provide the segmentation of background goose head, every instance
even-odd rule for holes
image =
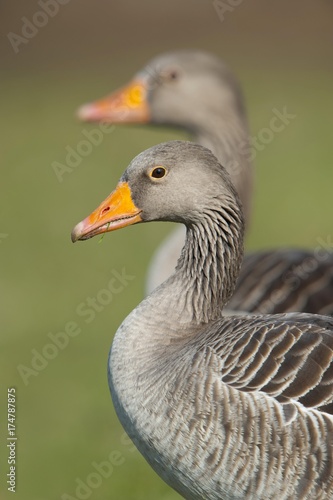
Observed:
[[[114,123],[144,123],[165,124],[181,127],[195,133],[197,128],[202,128],[202,120],[210,115],[213,117],[222,113],[227,117],[231,114],[245,115],[244,107],[240,88],[236,79],[232,73],[220,59],[211,54],[200,51],[184,50],[161,55],[153,59],[141,70],[137,73],[129,84],[105,98],[95,102],[82,106],[78,111],[79,118],[85,121],[97,121],[102,120]]]
[[[199,51],[188,50],[164,54],[153,59],[139,72],[129,84],[104,99],[82,106],[78,112],[79,118],[86,121],[105,121],[115,123],[145,123],[169,125],[187,130],[193,137],[194,141],[210,149],[228,171],[242,202],[246,223],[250,220],[252,185],[252,168],[249,156],[248,129],[242,95],[238,82],[232,73],[220,59],[211,54]]]

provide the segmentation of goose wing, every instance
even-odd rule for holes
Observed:
[[[293,311],[330,315],[333,315],[333,254],[323,249],[318,249],[314,252],[299,250],[291,250],[282,249],[273,251],[257,252],[245,256],[235,292],[227,307],[232,310],[240,310],[265,314],[283,313]]]
[[[220,357],[222,381],[229,386],[248,392],[260,391],[275,398],[282,403],[298,401],[308,408],[315,408],[333,414],[333,319],[325,316],[292,313],[264,316],[231,317],[216,323],[210,331],[210,338],[206,346]]]

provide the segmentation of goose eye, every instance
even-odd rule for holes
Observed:
[[[150,172],[150,176],[154,178],[159,179],[165,176],[166,174],[166,169],[163,167],[158,166],[160,167],[156,167]]]

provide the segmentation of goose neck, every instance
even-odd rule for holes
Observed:
[[[170,315],[170,309],[173,316],[178,311],[178,319],[183,323],[187,321],[193,325],[207,323],[221,317],[223,307],[229,300],[234,290],[236,280],[239,273],[243,252],[243,229],[242,216],[238,207],[229,200],[228,205],[216,204],[216,208],[208,210],[200,216],[200,222],[187,225],[187,231],[186,240],[174,274],[162,286],[157,289],[156,293],[164,296],[164,300]]]

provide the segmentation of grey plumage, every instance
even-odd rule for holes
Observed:
[[[186,242],[174,273],[132,312],[118,329],[111,348],[109,363],[109,383],[116,411],[125,429],[148,462],[165,481],[187,499],[223,500],[248,499],[316,500],[333,498],[333,320],[329,317],[298,313],[273,315],[224,317],[221,305],[227,301],[233,292],[242,257],[243,221],[239,200],[227,174],[210,151],[192,143],[176,141],[156,146],[138,156],[123,175],[121,183],[128,183],[135,206],[140,212],[143,222],[162,219],[185,223],[187,230]],[[91,227],[88,218],[73,229],[73,240],[84,239],[97,233],[98,221]],[[160,180],[150,179],[148,174],[157,164],[167,168],[167,175]],[[123,216],[113,219],[111,214],[107,228],[103,220],[105,231],[112,230]],[[113,210],[102,204],[101,213]]]
[[[314,252],[297,249],[280,249],[272,251],[261,251],[246,255],[242,267],[236,290],[228,305],[231,310],[244,310],[250,312],[256,312],[261,314],[300,311],[318,314],[333,315],[333,254],[326,251]]]

